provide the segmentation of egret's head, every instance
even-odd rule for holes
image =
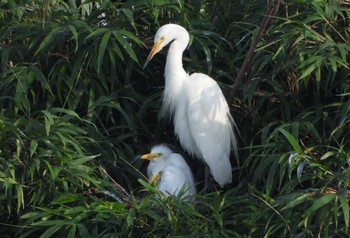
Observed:
[[[147,67],[146,66],[153,57],[154,55],[160,51],[167,45],[174,40],[178,40],[184,45],[184,49],[183,50],[187,47],[189,40],[189,35],[186,29],[179,25],[175,24],[166,24],[159,28],[154,38],[154,45],[150,53],[147,58],[143,68]]]
[[[166,160],[173,152],[169,147],[163,144],[159,144],[161,145],[157,145],[153,147],[152,146],[151,153],[143,155],[139,158],[146,160],[150,160],[151,161],[159,159],[164,160]]]

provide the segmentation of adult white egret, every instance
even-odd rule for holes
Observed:
[[[182,188],[184,187],[183,197],[193,201],[193,195],[197,194],[192,173],[190,168],[184,159],[180,154],[174,152],[167,146],[163,144],[154,146],[151,150],[151,153],[147,154],[141,156],[141,159],[151,160],[147,169],[147,175],[151,182],[155,180],[159,180],[158,186],[158,190],[167,196],[172,195],[178,195]]]
[[[189,42],[189,34],[186,29],[181,26],[174,24],[168,24],[161,27],[157,32],[154,39],[154,45],[145,63],[144,68],[156,53],[160,51],[163,47],[170,43],[165,66],[165,86],[162,109],[163,115],[167,114],[173,117],[174,125],[174,131],[178,138],[182,147],[190,153],[202,159],[207,163],[214,178],[221,186],[232,182],[232,172],[230,160],[230,150],[232,145],[234,153],[237,159],[237,140],[233,130],[236,126],[234,121],[230,114],[228,105],[222,92],[217,82],[205,74],[199,73],[187,74],[182,65],[182,55]]]

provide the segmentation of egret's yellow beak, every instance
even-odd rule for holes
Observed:
[[[163,42],[164,40],[165,39],[161,38],[156,42],[155,42],[153,47],[147,58],[143,67],[143,70],[151,60],[155,54],[159,52],[160,48],[160,46]]]
[[[149,181],[150,184],[153,184],[156,180],[157,182],[157,179],[161,176],[162,172],[160,172],[158,173],[154,175],[153,175]]]
[[[151,153],[143,155],[139,158],[141,159],[146,160],[152,160],[152,159],[161,157],[161,154],[159,153]]]

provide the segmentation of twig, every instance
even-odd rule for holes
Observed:
[[[260,200],[274,212],[284,221],[286,225],[289,232],[291,231],[290,225],[289,224],[284,218],[279,211],[278,212],[275,208],[262,198],[258,196],[253,193],[252,194],[253,196]]]
[[[122,195],[122,199],[128,204],[130,205],[132,200],[132,199],[129,193],[120,185],[114,180],[102,166],[99,167],[99,168],[101,172],[105,174],[113,183],[113,184],[118,192]]]
[[[339,3],[342,4],[350,5],[350,0],[338,0]]]
[[[228,97],[228,102],[232,102],[233,98],[236,96],[239,85],[241,84],[243,80],[247,70],[249,67],[253,58],[256,47],[262,36],[270,20],[276,13],[278,9],[280,4],[280,0],[275,0],[277,1],[272,1],[268,4],[267,11],[259,27],[258,33],[256,35],[253,39],[251,43],[248,51],[242,65],[241,69],[240,69],[235,82],[230,92],[229,99]]]

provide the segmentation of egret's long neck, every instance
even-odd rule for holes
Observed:
[[[165,80],[164,101],[165,105],[164,106],[172,112],[176,103],[178,98],[183,90],[182,90],[185,83],[188,79],[188,75],[183,68],[182,61],[182,56],[183,52],[186,47],[187,46],[178,41],[174,40],[171,44],[168,51],[165,69]]]
[[[182,63],[182,57],[184,49],[182,45],[176,40],[171,43],[171,44],[168,51],[165,69],[165,74],[166,80],[172,78],[168,76],[175,76],[181,73],[185,73]]]

